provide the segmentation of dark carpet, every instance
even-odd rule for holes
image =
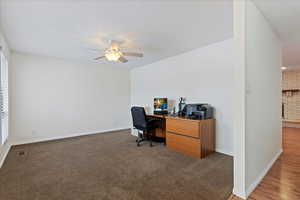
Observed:
[[[122,131],[91,135],[38,143],[14,146],[11,149],[3,166],[0,170],[0,200],[7,200],[197,200],[225,200],[230,196],[233,185],[233,161],[232,157],[216,153],[202,160],[181,154],[168,149],[163,144],[155,143],[151,149],[146,142],[140,147],[136,147],[135,138],[127,131]]]

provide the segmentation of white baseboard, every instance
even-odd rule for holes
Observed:
[[[234,189],[233,190],[233,194],[238,197],[245,200],[247,199],[246,196],[246,194],[244,192],[242,193],[239,192]]]
[[[43,138],[34,138],[24,139],[17,141],[12,141],[11,144],[14,145],[28,144],[31,143],[41,142],[54,140],[68,138],[80,136],[96,134],[103,133],[111,132],[116,131],[127,130],[131,129],[128,127],[123,127],[125,128],[120,128],[104,130],[94,131],[82,133],[71,134],[62,136],[47,137]]]
[[[216,148],[216,152],[224,154],[231,156],[234,156],[234,153],[229,151],[224,150],[222,149]]]
[[[0,153],[0,167],[1,169],[3,165],[9,151],[12,145],[10,143],[6,142],[2,147],[2,149],[0,149],[1,150]]]
[[[281,149],[270,162],[267,166],[257,178],[248,188],[247,190],[246,188],[246,196],[248,197],[254,190],[262,180],[267,173],[281,154],[283,152],[282,149]]]

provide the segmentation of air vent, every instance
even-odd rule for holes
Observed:
[[[18,150],[18,155],[20,156],[24,156],[25,155],[25,151],[24,150],[20,150],[19,152]]]

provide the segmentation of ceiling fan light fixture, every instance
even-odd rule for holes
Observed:
[[[105,58],[106,56],[107,60],[112,61],[118,61],[119,59],[122,55],[122,53],[117,49],[109,49],[105,51]]]
[[[286,70],[288,68],[283,66],[282,65],[281,70]]]
[[[110,40],[110,47],[104,50],[104,55],[94,58],[94,60],[98,60],[101,59],[106,58],[106,60],[116,62],[127,63],[128,61],[129,60],[125,58],[128,56],[139,57],[143,57],[143,54],[141,53],[129,52],[125,52],[121,51],[119,47],[119,43],[117,42],[112,40],[111,42]]]

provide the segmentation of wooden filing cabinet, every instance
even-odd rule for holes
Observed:
[[[215,152],[215,119],[194,120],[185,118],[167,116],[166,119],[166,141],[167,147],[178,152],[181,152],[188,155],[199,158],[203,158],[212,153]]]

